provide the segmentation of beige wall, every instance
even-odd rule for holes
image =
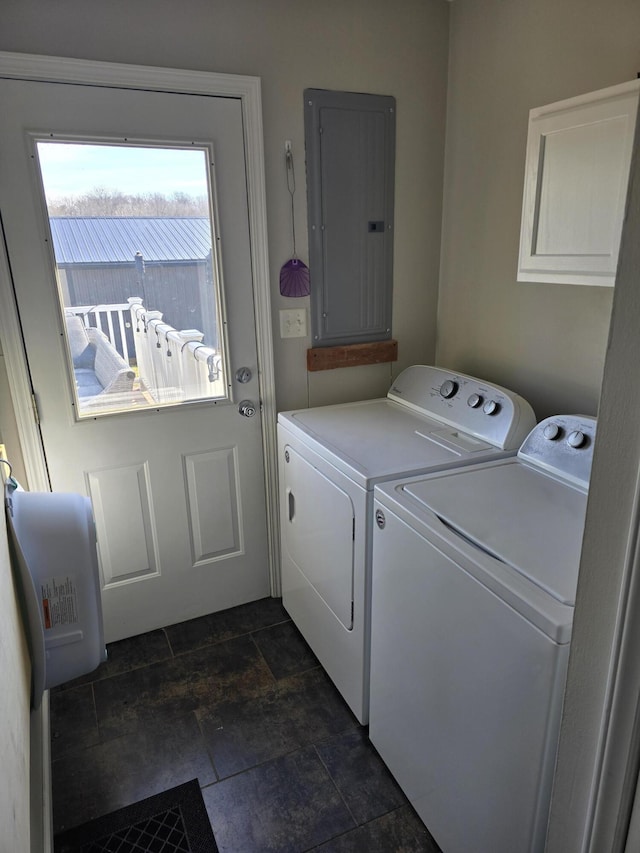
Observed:
[[[290,204],[284,166],[284,139],[292,139],[297,175],[304,177],[303,89],[311,87],[389,94],[397,98],[397,135],[394,336],[399,340],[400,360],[394,369],[434,359],[441,211],[449,4],[444,0],[324,0],[314,4],[280,0],[188,0],[180,5],[170,0],[138,0],[134,3],[89,4],[84,0],[22,0],[3,4],[0,50],[253,75],[262,78],[265,143],[269,245],[270,249],[277,399],[281,409],[385,393],[390,383],[390,366],[362,370],[358,368],[308,376],[306,370],[307,339],[279,339],[278,309],[308,305],[308,300],[287,300],[278,293],[279,269],[291,252]],[[296,203],[298,253],[306,260],[306,204],[304,180],[300,180]]]
[[[567,410],[595,415],[599,396],[612,303],[612,289],[554,284],[517,284],[516,278],[528,113],[531,108],[633,79],[640,70],[640,2],[633,0],[453,0],[451,15],[450,71],[437,357],[438,363],[486,377],[519,391],[529,399],[539,417]]]
[[[0,769],[0,853],[27,853],[30,849],[30,785],[29,766],[30,758],[29,733],[30,669],[27,650],[20,619],[9,559],[5,520],[3,512],[0,521],[0,587],[3,591],[0,601],[0,670],[3,682],[0,692],[0,754],[2,765]],[[4,488],[4,477],[0,472],[0,488]]]

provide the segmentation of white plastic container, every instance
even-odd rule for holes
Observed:
[[[89,498],[76,494],[27,492],[8,484],[5,491],[7,516],[14,565],[20,575],[28,638],[32,661],[32,706],[37,707],[40,703],[43,691],[94,670],[106,657],[103,626],[94,518]]]

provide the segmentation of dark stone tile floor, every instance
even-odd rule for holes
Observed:
[[[92,674],[51,691],[52,765],[55,833],[198,777],[220,853],[440,853],[438,848],[368,740],[366,728],[360,727],[278,600],[269,598],[109,645],[109,659]]]

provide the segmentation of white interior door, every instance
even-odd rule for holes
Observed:
[[[46,459],[53,490],[86,493],[92,498],[98,531],[106,635],[110,641],[258,598],[270,593],[262,442],[241,101],[237,98],[12,80],[0,81],[0,198],[8,255],[32,381],[37,400]],[[102,325],[108,343],[116,350],[137,334],[156,339],[144,356],[138,345],[112,359],[124,358],[133,375],[133,385],[107,401],[103,393],[82,395],[78,378],[84,369],[100,373],[97,367],[78,367],[66,314],[74,312],[59,239],[52,242],[53,226],[47,213],[43,189],[47,189],[46,152],[59,145],[58,152],[77,159],[76,145],[144,155],[194,153],[206,177],[211,243],[210,271],[215,291],[204,300],[200,322],[209,324],[213,341],[171,324],[166,305],[146,304],[138,291],[120,326],[80,310],[82,323]],[[160,380],[156,349],[174,372]],[[252,417],[240,415],[239,400],[250,399],[256,411]],[[122,168],[123,190],[137,185]],[[166,166],[165,178],[178,170]],[[111,304],[105,284],[104,303]]]

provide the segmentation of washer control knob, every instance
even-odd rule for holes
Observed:
[[[472,408],[478,408],[483,402],[483,397],[475,392],[469,397],[467,401],[467,405]]]
[[[562,435],[562,429],[557,423],[551,422],[544,427],[543,434],[545,439],[552,441],[559,439]]]
[[[579,430],[575,430],[570,433],[567,439],[567,442],[569,446],[576,449],[582,447],[586,444],[587,440],[587,436],[583,432]]]
[[[500,405],[497,401],[493,400],[488,400],[483,407],[483,412],[487,415],[492,416],[497,414],[500,410]]]
[[[447,380],[441,385],[440,390],[441,396],[446,399],[453,397],[457,392],[459,386],[457,382],[453,380]]]

